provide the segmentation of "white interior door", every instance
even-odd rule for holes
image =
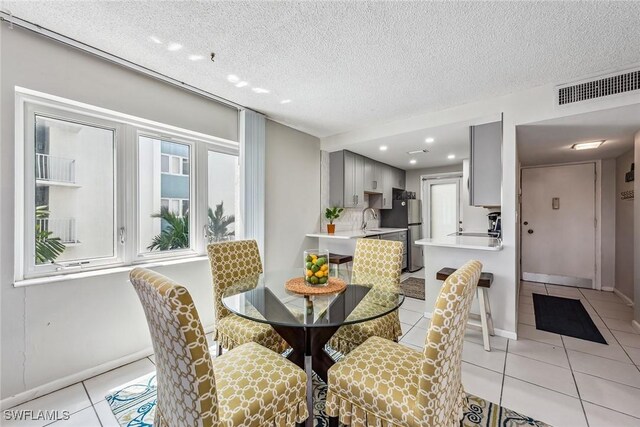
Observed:
[[[424,211],[426,212],[425,232],[426,238],[435,238],[442,237],[457,232],[458,230],[460,218],[460,178],[454,178],[450,179],[441,179],[425,180],[423,184],[424,185],[423,192],[425,196],[425,207]]]
[[[595,163],[530,168],[522,169],[522,225],[521,230],[523,279],[534,281],[592,288],[595,282]]]

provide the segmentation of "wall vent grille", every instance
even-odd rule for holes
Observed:
[[[563,86],[558,88],[558,105],[565,105],[577,102],[603,97],[635,91],[640,89],[640,70],[636,70],[594,80]]]

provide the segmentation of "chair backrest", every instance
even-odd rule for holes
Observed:
[[[400,288],[400,280],[402,267],[403,253],[403,246],[402,242],[396,241],[373,239],[358,239],[356,243],[353,265],[352,277],[351,282],[355,284],[370,285],[376,286],[380,289],[388,289],[397,292]]]
[[[212,363],[204,331],[192,299],[187,289],[159,274],[142,268],[137,268],[130,272],[130,279],[141,301],[147,320],[152,339],[156,362],[157,392],[156,419],[160,425],[173,426],[189,426],[210,427],[218,424],[216,388]]]
[[[208,252],[211,268],[213,284],[215,315],[216,322],[231,313],[227,310],[222,303],[222,296],[226,288],[235,283],[248,277],[258,275],[263,272],[262,263],[257,243],[255,240],[238,240],[213,243],[208,246]]]
[[[483,265],[477,261],[470,261],[454,272],[443,284],[435,305],[423,353],[424,357],[419,384],[418,403],[416,407],[416,418],[421,421],[421,425],[437,427],[459,425],[459,416],[462,412],[464,394],[461,378],[462,349],[464,336],[471,305]]]

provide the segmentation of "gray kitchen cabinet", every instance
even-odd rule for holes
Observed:
[[[391,166],[386,165],[382,164],[382,174],[383,178],[382,180],[383,184],[382,189],[382,202],[381,209],[392,209],[393,205],[392,201],[393,187],[394,182],[393,169]]]
[[[364,195],[365,161],[364,157],[348,151],[342,150],[330,154],[330,202],[332,206],[337,206],[351,208],[360,208],[365,207]]]
[[[406,172],[403,170],[396,168],[392,168],[392,187],[398,189],[404,190],[406,185]]]
[[[380,192],[381,184],[380,180],[379,173],[380,168],[379,163],[372,159],[364,157],[364,192]]]
[[[501,205],[502,169],[502,121],[470,126],[470,160],[469,183],[469,201],[472,206],[492,207]]]

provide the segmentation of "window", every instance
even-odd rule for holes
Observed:
[[[33,210],[30,216],[31,225],[34,229],[33,250],[30,255],[35,266],[54,265],[59,267],[114,259],[116,250],[115,235],[115,132],[113,128],[105,128],[71,119],[54,118],[39,114],[34,114],[35,131],[33,157],[35,168]]]
[[[187,162],[190,157],[191,146],[187,143],[179,143],[141,134],[138,139],[138,173],[139,235],[140,253],[189,249],[191,246],[188,205],[192,186],[191,178],[188,173],[170,174],[163,173],[157,166],[162,163],[162,157],[169,157],[172,167],[172,173],[176,170],[174,166],[179,168],[181,173],[183,161]]]
[[[16,167],[16,215],[23,220],[16,230],[16,280],[131,264],[164,258],[205,255],[208,236],[213,233],[216,240],[235,238],[239,231],[235,220],[238,203],[238,143],[228,141],[73,102],[18,92],[19,106],[17,119],[25,122],[16,139],[20,167]]]
[[[238,186],[239,182],[239,160],[237,155],[229,154],[213,151],[208,151],[208,217],[207,236],[208,242],[227,240],[234,240],[238,234],[236,218],[238,214],[239,198]]]

